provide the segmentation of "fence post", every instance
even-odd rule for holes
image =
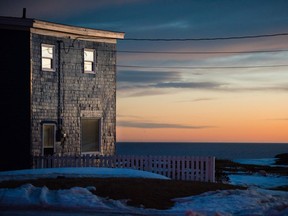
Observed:
[[[215,157],[210,157],[206,160],[208,160],[208,164],[207,165],[206,170],[208,173],[208,179],[207,177],[206,181],[215,182]]]

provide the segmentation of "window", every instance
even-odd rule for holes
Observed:
[[[55,47],[54,45],[42,44],[41,47],[41,62],[42,70],[47,70],[54,71],[55,69],[55,65],[54,61],[55,57]]]
[[[95,50],[91,49],[84,49],[84,72],[93,73],[95,72]]]
[[[53,123],[44,123],[42,127],[42,135],[43,155],[53,155],[54,153],[56,129],[56,125]]]
[[[100,151],[100,133],[101,123],[101,119],[94,119],[92,118],[88,119],[84,118],[86,119],[81,119],[81,151],[85,153],[90,152],[96,152]]]

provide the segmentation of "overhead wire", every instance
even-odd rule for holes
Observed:
[[[288,36],[288,33],[285,32],[285,33],[264,34],[254,35],[234,36],[224,37],[215,37],[197,38],[125,38],[121,40],[128,41],[159,41],[168,42],[179,41],[177,42],[186,41],[203,41],[222,40],[226,40],[245,39],[251,39],[260,38],[273,37],[284,36]]]
[[[115,51],[118,53],[131,53],[136,54],[134,53],[145,54],[240,54],[259,53],[269,53],[284,52],[288,52],[288,49],[283,49],[285,50],[260,50],[242,51],[178,51],[180,52],[174,51],[147,51],[129,50],[121,50]],[[101,51],[105,51],[103,50],[98,50]]]
[[[101,49],[97,51],[104,52],[126,53],[141,54],[199,54],[238,54],[261,53],[266,53],[287,52],[288,49],[274,50],[259,50],[237,51],[181,51],[177,52],[173,51],[152,51],[130,50],[101,50]],[[284,64],[282,65],[259,65],[237,66],[155,66],[133,65],[112,65],[115,66],[125,68],[138,68],[171,69],[227,69],[255,68],[270,68],[283,67],[287,67],[288,65]],[[172,39],[158,38],[149,38],[151,39],[143,38],[126,38],[122,40],[131,40],[140,41],[168,41],[166,42],[175,41],[193,41],[216,40],[222,40],[241,39],[262,38],[267,37],[288,36],[288,33],[277,33],[273,34],[251,35],[242,36],[222,37],[200,38],[176,38]],[[68,47],[70,51],[70,48],[76,49],[74,46],[75,41],[80,38],[73,39],[72,45]],[[64,49],[65,51],[65,46]]]
[[[149,51],[141,50],[117,50],[101,49],[97,49],[98,52],[102,52],[119,53],[123,53],[142,54],[181,54],[179,55],[185,54],[189,55],[194,54],[237,54],[264,53],[273,53],[284,52],[288,52],[288,49],[270,50],[258,50],[238,51],[155,51],[147,50]],[[73,48],[73,50],[83,50],[83,48]]]
[[[239,69],[258,68],[273,68],[284,67],[288,67],[288,65],[257,65],[239,66],[151,66],[133,65],[116,65],[117,67],[128,68],[140,68],[163,69]]]

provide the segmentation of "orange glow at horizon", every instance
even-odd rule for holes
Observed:
[[[210,97],[216,98],[215,100],[211,100],[196,102],[186,102],[183,98],[191,98],[191,94],[183,93],[174,94],[175,102],[171,100],[171,96],[167,95],[153,96],[144,98],[124,98],[118,100],[117,113],[117,142],[125,141],[152,142],[220,142],[288,142],[288,119],[284,118],[287,114],[288,106],[287,94],[279,94],[275,95],[267,93],[263,94],[259,93],[250,94],[244,93],[232,93],[228,94],[218,93],[210,93]],[[135,122],[141,126],[122,126],[122,121],[127,122]],[[199,97],[208,97],[206,92],[198,92]],[[201,128],[180,128],[183,126],[198,126]],[[162,127],[157,125],[159,122],[165,125]],[[149,122],[153,125],[149,129]],[[148,124],[142,127],[141,123]],[[170,124],[176,125],[170,127]],[[168,123],[168,127],[164,126]],[[193,94],[192,98],[196,97]]]

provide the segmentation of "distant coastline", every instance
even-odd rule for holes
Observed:
[[[117,154],[126,155],[173,155],[177,156],[181,155],[194,156],[214,156],[220,159],[248,159],[267,158],[271,158],[275,157],[275,155],[283,153],[288,153],[288,143],[271,143],[263,142],[265,143],[256,142],[258,143],[246,142],[241,143],[239,142],[116,142],[116,150]]]

